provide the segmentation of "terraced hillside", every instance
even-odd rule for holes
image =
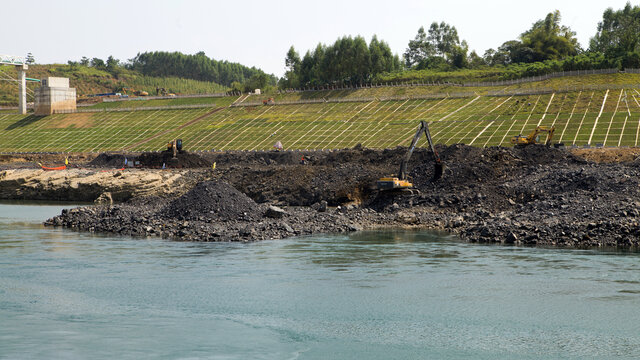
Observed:
[[[27,73],[29,78],[41,79],[48,76],[57,76],[70,78],[70,87],[75,87],[78,95],[86,95],[112,92],[123,87],[130,87],[139,90],[145,90],[151,94],[155,94],[156,87],[163,87],[172,92],[186,94],[210,94],[228,91],[227,87],[215,83],[185,79],[171,78],[161,78],[146,76],[130,71],[123,71],[117,78],[108,72],[89,67],[80,66],[72,67],[68,65],[55,64],[53,65],[31,65]],[[0,106],[18,106],[18,84],[14,81],[8,81],[17,79],[17,70],[12,66],[0,66]],[[38,82],[27,82],[27,101],[32,103],[35,88],[40,87]]]
[[[281,95],[273,106],[228,106],[237,98],[183,99],[125,102],[90,109],[95,112],[60,114],[46,117],[24,116],[0,113],[0,152],[58,151],[62,152],[140,150],[161,150],[168,139],[181,138],[188,150],[251,150],[270,149],[276,141],[281,141],[286,149],[327,149],[348,148],[359,144],[373,148],[389,148],[401,145],[408,145],[419,120],[428,120],[435,143],[463,143],[479,146],[509,145],[511,136],[527,133],[539,125],[556,126],[555,142],[578,145],[637,146],[640,140],[640,92],[636,87],[612,85],[608,88],[602,86],[574,91],[545,91],[532,95],[489,96],[481,93],[456,94],[412,93],[417,88],[365,89],[344,93],[339,97],[311,93]],[[190,108],[168,109],[172,102]],[[117,107],[129,108],[134,103],[140,107],[136,110],[118,109]],[[401,90],[405,92],[404,98],[393,94]],[[282,104],[296,100],[306,100],[300,103]],[[250,103],[263,98],[243,99]],[[381,90],[390,95],[386,98],[380,95]]]

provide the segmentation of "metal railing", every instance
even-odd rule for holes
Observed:
[[[133,101],[158,100],[173,99],[196,98],[214,98],[232,96],[236,96],[238,95],[223,93],[215,93],[213,94],[200,94],[186,95],[164,96],[156,96],[134,97],[127,97],[112,99],[114,98],[104,98],[102,102],[110,102]]]
[[[0,64],[15,65],[22,65],[26,64],[25,58],[24,56],[6,55],[0,54]]]
[[[480,87],[507,86],[525,83],[542,81],[554,78],[583,75],[610,74],[617,73],[620,71],[616,68],[611,69],[587,70],[565,71],[552,73],[544,75],[523,78],[512,80],[508,80],[488,82],[482,82],[464,83],[460,86],[471,87]]]
[[[572,86],[557,88],[543,88],[521,89],[513,89],[490,91],[486,94],[489,96],[508,96],[531,95],[537,95],[555,93],[562,93],[584,91],[592,90],[593,91],[602,91],[618,89],[640,89],[640,84],[607,84],[603,85],[594,85]]]
[[[349,90],[354,90],[368,88],[393,87],[441,86],[472,87],[484,87],[507,86],[525,83],[542,81],[554,78],[583,75],[612,74],[620,72],[617,68],[609,68],[611,69],[581,70],[556,72],[544,75],[523,78],[511,80],[504,80],[485,82],[461,82],[416,80],[410,81],[394,81],[379,83],[375,83],[357,84],[353,85],[349,84],[328,84],[320,86],[316,86],[292,89],[277,90],[279,94],[296,93],[316,91]],[[625,72],[640,72],[640,69],[625,69]]]

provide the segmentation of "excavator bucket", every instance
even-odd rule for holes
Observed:
[[[440,162],[436,162],[435,164],[434,171],[433,181],[440,179],[442,177],[444,170],[444,164]]]

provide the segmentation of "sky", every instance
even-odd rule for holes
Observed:
[[[368,42],[374,34],[389,44],[393,52],[401,56],[421,26],[428,28],[431,23],[444,21],[456,27],[460,38],[481,56],[487,48],[496,48],[506,41],[515,39],[535,22],[555,10],[560,10],[563,24],[575,31],[582,48],[587,47],[606,8],[622,9],[628,0],[540,0],[523,2],[514,0],[388,1],[371,0],[277,1],[232,0],[222,1],[190,0],[155,1],[137,0],[122,1],[30,0],[27,5],[19,1],[7,1],[2,4],[3,30],[0,34],[0,54],[25,56],[30,51],[38,64],[65,63],[69,60],[79,60],[84,56],[105,59],[111,55],[120,60],[130,59],[144,51],[178,51],[188,54],[204,51],[206,55],[217,60],[225,60],[259,68],[281,77],[285,72],[284,57],[292,44],[301,55],[319,43],[330,44],[340,37],[362,35]]]

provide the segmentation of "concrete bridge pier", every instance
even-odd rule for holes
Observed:
[[[28,69],[28,65],[24,64],[19,66],[18,67],[18,73],[19,95],[19,109],[18,107],[19,114],[27,114],[27,108],[26,85],[26,70]]]

